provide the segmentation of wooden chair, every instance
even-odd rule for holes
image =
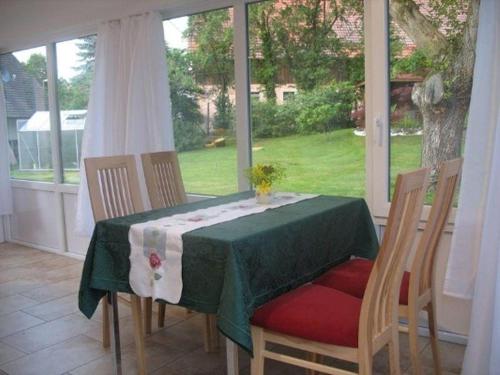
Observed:
[[[177,155],[176,151],[167,151],[163,152],[147,153],[141,155],[144,174],[148,193],[152,208],[155,209],[170,207],[180,204],[186,203],[187,199],[183,183]],[[218,335],[216,325],[215,315],[210,314],[206,314],[205,319],[204,339],[205,351],[210,352],[215,351],[218,344]],[[165,304],[159,304],[158,326],[163,328],[165,317]]]
[[[441,369],[438,345],[438,334],[436,318],[436,290],[434,277],[437,252],[442,234],[447,223],[453,202],[455,190],[459,180],[463,158],[459,158],[442,163],[434,200],[426,226],[418,243],[414,258],[410,266],[410,272],[405,272],[401,286],[399,302],[399,316],[408,321],[408,328],[400,326],[400,330],[409,332],[410,356],[414,375],[422,373],[418,353],[418,318],[421,310],[425,310],[428,316],[431,344],[434,360],[434,369],[436,374],[441,374]],[[354,259],[334,268],[315,281],[316,284],[326,286],[340,290],[360,298],[364,295],[370,272],[373,266],[373,262],[365,259]]]
[[[144,210],[140,189],[135,159],[133,155],[88,158],[84,160],[91,204],[95,221],[133,214]],[[144,361],[140,354],[144,351],[139,347],[144,345],[141,317],[141,298],[135,295],[130,295],[134,324],[135,337],[138,348],[139,362]],[[110,347],[110,326],[108,305],[105,298],[102,303],[103,315],[103,347]],[[145,320],[146,331],[151,329],[151,315],[147,319],[149,313],[145,313]]]
[[[152,208],[155,209],[170,207],[188,202],[187,200],[177,156],[176,151],[168,151],[164,152],[147,153],[141,155],[144,174],[149,197]]]
[[[309,284],[287,293],[266,304],[257,310],[252,319],[252,336],[254,348],[254,356],[251,363],[251,375],[264,374],[264,359],[268,358],[328,374],[352,374],[352,372],[318,363],[313,358],[318,355],[333,357],[359,364],[359,374],[372,374],[373,355],[388,344],[391,374],[400,374],[398,330],[398,294],[404,270],[404,262],[410,251],[415,237],[425,194],[429,172],[428,168],[398,176],[394,195],[390,210],[387,227],[380,250],[369,278],[365,296],[362,300],[337,290],[320,285]],[[266,347],[266,343],[275,343],[312,353],[313,360],[299,358],[291,355],[281,354]]]

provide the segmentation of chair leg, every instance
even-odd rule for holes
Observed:
[[[158,327],[162,328],[163,326],[164,328],[165,323],[166,305],[163,303],[158,303]]]
[[[306,356],[306,360],[307,360],[311,362],[318,363],[322,361],[322,356],[316,353],[312,352],[307,352]],[[309,369],[305,369],[305,371],[306,375],[318,375],[318,374],[315,370]]]
[[[264,361],[263,350],[265,349],[264,332],[262,328],[252,326],[251,331],[252,331],[253,351],[254,356],[251,360],[251,375],[264,375]]]
[[[153,298],[149,297],[144,299],[144,305],[145,303],[144,312],[144,330],[147,335],[151,334],[152,332],[152,299]]]
[[[428,320],[430,335],[431,346],[433,355],[434,363],[434,371],[436,375],[441,375],[441,365],[439,349],[438,328],[437,329],[436,315],[435,304],[431,302],[428,304],[426,309],[428,314]]]
[[[400,367],[399,339],[398,327],[396,322],[394,328],[393,326],[393,331],[391,339],[388,345],[389,355],[390,375],[400,375],[401,372]]]
[[[110,328],[109,309],[107,301],[107,296],[106,296],[101,300],[102,310],[102,331],[103,347],[105,348],[109,348],[110,346]]]
[[[421,375],[421,368],[419,356],[418,333],[418,311],[413,311],[410,309],[408,316],[408,335],[410,355],[410,359],[412,370],[413,375]]]
[[[210,353],[218,351],[219,341],[219,337],[216,320],[216,315],[212,314],[204,314],[205,321],[204,330],[204,348],[206,353]]]
[[[362,375],[372,375],[373,369],[373,355],[365,350],[361,354],[360,352],[359,363],[359,374]]]
[[[136,348],[138,373],[140,375],[146,375],[146,366],[144,348],[145,344],[144,344],[143,321],[142,317],[141,298],[135,295],[131,295],[131,300],[132,314],[134,326],[134,336]]]

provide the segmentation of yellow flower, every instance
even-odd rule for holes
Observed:
[[[250,168],[245,171],[247,176],[252,184],[259,190],[270,191],[272,184],[276,181],[280,180],[284,176],[284,172],[283,168],[278,165],[266,164],[259,163],[254,166]]]
[[[262,182],[262,183],[256,186],[257,190],[257,193],[260,194],[266,195],[270,193],[271,191],[272,186],[271,183],[267,182]]]

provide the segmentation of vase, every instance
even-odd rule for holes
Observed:
[[[266,189],[266,191],[261,191],[261,190],[257,188],[255,193],[256,201],[259,204],[270,204],[272,201],[272,192],[270,189]]]

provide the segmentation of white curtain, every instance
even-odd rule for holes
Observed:
[[[8,141],[7,117],[3,83],[0,78],[0,238],[3,238],[2,216],[7,215],[12,213],[12,194],[10,184],[10,177],[9,166],[11,158],[10,157],[10,149]]]
[[[95,68],[82,146],[82,159],[87,157],[132,154],[174,149],[170,96],[165,53],[165,45],[161,17],[156,13],[148,13],[129,17],[102,24],[98,30],[95,61]],[[94,226],[83,162],[81,166],[81,183],[79,188],[76,223],[77,232],[84,235],[91,234]],[[148,199],[142,197],[147,205]]]
[[[500,187],[500,2],[496,0],[481,0],[475,71],[465,148],[464,167],[458,210],[444,290],[445,294],[463,298],[473,298],[470,330],[463,368],[463,374],[500,374]]]

